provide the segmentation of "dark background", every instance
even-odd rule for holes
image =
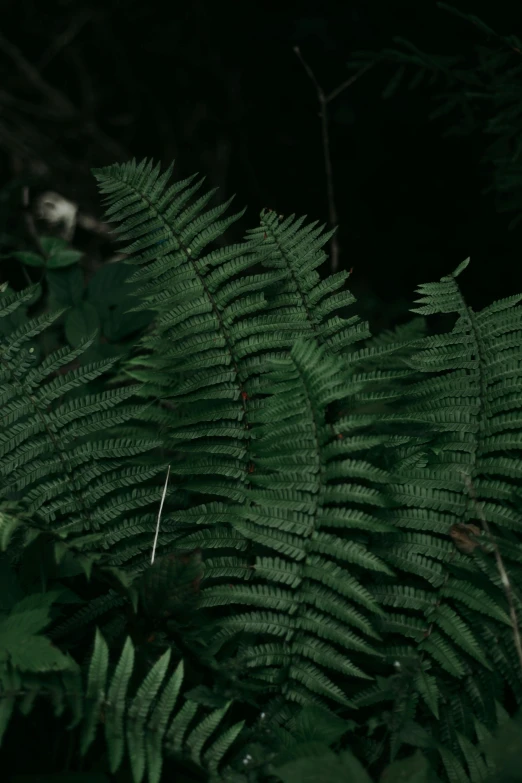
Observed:
[[[230,241],[240,239],[247,228],[255,225],[263,206],[325,222],[329,221],[318,101],[314,87],[292,47],[297,46],[327,93],[355,73],[346,66],[357,50],[381,51],[397,34],[432,54],[461,54],[472,59],[475,45],[488,43],[478,28],[438,8],[433,0],[366,0],[283,2],[190,0],[186,3],[133,0],[3,0],[0,40],[0,182],[6,238],[18,205],[20,184],[30,180],[33,193],[47,187],[77,201],[81,210],[101,217],[102,209],[89,168],[135,157],[149,157],[166,165],[176,158],[175,177],[182,178],[199,171],[224,200],[236,192],[235,209],[248,205],[247,213],[226,238]],[[507,230],[513,215],[499,212],[494,193],[482,195],[492,176],[491,165],[481,163],[488,141],[480,128],[469,136],[444,138],[449,119],[428,120],[437,88],[426,83],[409,92],[404,85],[388,100],[381,96],[395,69],[379,62],[329,104],[330,139],[340,243],[340,268],[354,268],[349,287],[363,299],[374,328],[388,324],[413,302],[415,286],[450,273],[468,255],[472,263],[460,279],[467,302],[477,309],[500,297],[521,291],[520,250],[522,226]],[[477,15],[501,34],[522,34],[522,9],[512,2],[457,2],[459,10]],[[10,282],[17,288],[27,284],[16,269],[9,267]]]

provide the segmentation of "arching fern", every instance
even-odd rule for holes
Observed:
[[[337,711],[368,764],[399,755],[404,745],[421,745],[434,770],[450,779],[481,781],[488,764],[475,745],[502,720],[505,686],[520,704],[522,687],[505,588],[494,557],[495,546],[508,566],[514,609],[520,609],[519,432],[521,397],[517,354],[521,336],[519,297],[512,297],[475,314],[463,301],[456,280],[468,262],[437,283],[423,284],[417,314],[456,313],[457,323],[449,334],[424,337],[414,325],[374,339],[358,318],[334,315],[353,305],[353,297],[342,289],[347,272],[321,280],[318,271],[328,236],[319,228],[266,211],[242,243],[212,251],[208,245],[235,219],[223,217],[226,206],[205,210],[210,194],[196,198],[200,185],[188,180],[168,186],[169,175],[143,161],[97,171],[110,218],[116,220],[142,290],[140,308],[154,311],[154,324],[120,374],[140,383],[89,394],[87,384],[113,362],[98,362],[55,377],[51,375],[85,350],[59,350],[35,367],[29,340],[58,317],[50,312],[2,333],[0,389],[3,429],[0,435],[1,530],[11,569],[39,547],[52,553],[53,591],[33,592],[3,608],[9,644],[0,642],[3,728],[18,702],[12,692],[21,676],[35,698],[44,673],[36,670],[46,654],[58,711],[73,692],[74,726],[83,722],[82,749],[87,752],[98,719],[103,716],[111,772],[128,756],[135,780],[160,778],[162,752],[183,754],[215,775],[233,740],[253,737],[237,722],[214,737],[232,698],[260,708],[272,725],[271,741],[284,736],[283,724],[294,726],[303,704]],[[89,666],[86,696],[79,689],[74,637],[107,616],[103,631],[118,643],[132,629],[106,695],[107,647],[99,634]],[[220,705],[203,717],[194,698],[175,711],[180,672],[166,676],[172,654],[202,668],[202,703]],[[66,578],[82,572],[107,577],[107,589],[77,611],[56,610]],[[157,563],[149,567],[157,507],[159,470],[166,466],[166,452],[174,479],[159,529]],[[35,295],[31,290],[1,293],[0,308],[4,317]],[[21,666],[12,641],[21,635],[29,645]],[[145,672],[133,675],[135,646],[144,652]],[[180,623],[183,605],[200,625],[189,630]],[[156,630],[143,639],[139,612]],[[153,657],[146,649],[156,632],[161,642]],[[68,400],[68,391],[84,386],[86,392]],[[133,394],[139,404],[123,404]]]

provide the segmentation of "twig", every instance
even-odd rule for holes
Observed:
[[[489,526],[482,509],[477,500],[475,491],[469,475],[464,471],[460,470],[459,472],[462,476],[465,484],[471,497],[483,528],[493,545],[497,567],[506,596],[508,602],[511,621],[513,630],[515,646],[518,656],[521,669],[522,671],[522,646],[512,591],[510,580],[503,563],[498,546],[490,530]]]
[[[294,51],[300,60],[306,72],[314,85],[320,106],[320,111],[323,154],[327,185],[327,191],[329,223],[332,228],[337,228],[338,215],[335,200],[335,195],[333,181],[333,173],[330,150],[329,123],[327,108],[328,103],[337,97],[340,93],[353,84],[356,80],[373,66],[373,62],[365,65],[355,74],[327,95],[317,80],[312,70],[302,56],[298,46],[294,46]],[[330,240],[331,269],[333,273],[337,270],[339,262],[339,242],[336,232]]]
[[[371,62],[362,67],[359,71],[336,88],[327,96],[326,101],[327,103],[334,99],[343,91],[352,85],[356,81],[366,72],[372,68],[375,63]]]
[[[167,475],[162,496],[158,516],[156,529],[151,558],[151,566],[154,562],[155,554],[159,532],[161,514],[166,494],[168,481],[170,472],[170,465],[169,463]]]

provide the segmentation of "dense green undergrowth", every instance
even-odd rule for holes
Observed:
[[[13,780],[148,780],[299,781],[388,780],[401,777],[463,781],[519,775],[520,726],[512,719],[522,702],[522,671],[515,618],[520,611],[522,572],[520,476],[522,472],[521,295],[511,296],[475,313],[465,302],[458,284],[468,260],[438,282],[421,284],[412,322],[375,337],[355,313],[346,272],[320,277],[328,235],[319,225],[265,211],[242,243],[211,249],[234,219],[193,178],[170,184],[171,171],[134,161],[95,171],[108,217],[125,243],[123,259],[110,266],[117,289],[93,277],[87,301],[74,289],[70,256],[47,279],[49,306],[34,315],[30,310],[41,294],[40,284],[0,293],[0,542],[0,725],[3,765]],[[111,328],[120,340],[111,297],[123,297],[120,314],[133,343],[103,351],[99,332]],[[446,334],[427,334],[430,316],[443,313],[454,319]],[[61,328],[69,343],[48,351],[45,333]]]

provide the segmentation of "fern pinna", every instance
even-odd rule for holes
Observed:
[[[512,613],[520,608],[519,477],[520,386],[517,353],[520,337],[518,296],[497,303],[477,315],[465,304],[456,282],[466,263],[445,279],[421,286],[420,315],[454,312],[457,319],[451,333],[426,337],[419,321],[374,339],[357,315],[334,315],[356,303],[345,289],[346,271],[321,280],[318,272],[328,235],[319,227],[265,210],[243,242],[213,250],[208,247],[238,216],[224,217],[226,205],[204,211],[212,193],[197,197],[201,184],[192,178],[169,186],[170,171],[135,161],[94,172],[107,201],[107,217],[118,225],[141,298],[136,308],[154,312],[153,328],[142,337],[138,351],[99,392],[91,395],[87,384],[115,361],[99,362],[51,379],[53,372],[86,349],[56,351],[36,367],[27,343],[57,315],[47,314],[2,331],[2,538],[6,573],[17,573],[37,547],[52,554],[47,593],[23,584],[26,594],[2,605],[4,636],[1,640],[2,728],[6,727],[22,697],[25,712],[42,690],[82,728],[81,751],[88,752],[99,722],[104,722],[108,769],[114,773],[127,758],[134,780],[160,780],[162,756],[172,753],[225,780],[246,780],[240,771],[246,762],[251,780],[272,774],[287,753],[304,710],[314,709],[342,724],[343,746],[352,743],[371,770],[420,746],[431,768],[448,780],[483,780],[492,761],[476,747],[506,717],[504,688],[520,703],[521,676],[513,636]],[[60,606],[60,594],[81,571],[108,585],[78,610]],[[98,631],[93,649],[79,661],[78,631],[93,636],[95,623],[103,627],[103,636],[125,644],[106,693],[108,647]],[[159,526],[157,564],[150,564],[161,476],[168,463],[174,477]],[[3,319],[35,294],[2,292]],[[181,693],[181,657],[193,668],[198,688]],[[48,604],[38,621],[26,617],[33,602],[43,611],[44,594]],[[508,568],[510,605],[496,555]],[[240,705],[251,716],[249,725],[231,715]],[[15,652],[21,638],[32,642],[24,659]],[[167,675],[172,656],[178,668]]]

